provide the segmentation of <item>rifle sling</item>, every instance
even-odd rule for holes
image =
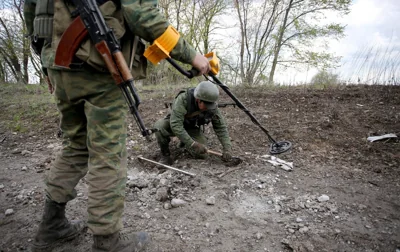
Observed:
[[[202,113],[202,111],[196,111],[190,114],[187,114],[184,116],[187,120],[187,118],[191,118],[196,116]]]

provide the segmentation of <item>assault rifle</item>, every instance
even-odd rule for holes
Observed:
[[[218,107],[223,108],[227,107],[228,106],[233,106],[234,108],[238,105],[235,103],[218,103]]]
[[[83,39],[88,35],[94,44],[96,49],[102,57],[115,82],[121,89],[131,112],[143,136],[150,140],[149,135],[155,132],[155,128],[150,130],[146,128],[140,115],[138,109],[140,103],[140,99],[133,84],[133,77],[122,54],[120,45],[113,31],[107,25],[95,0],[71,0],[76,7],[76,9],[72,14],[75,18],[72,23],[63,34],[57,48],[55,59],[55,65],[69,69],[73,65],[72,60]]]

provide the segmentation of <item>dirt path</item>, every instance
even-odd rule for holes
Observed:
[[[277,140],[290,140],[293,144],[292,150],[278,157],[294,163],[294,169],[290,172],[266,162],[269,142],[265,134],[256,127],[244,113],[235,107],[222,108],[228,122],[235,153],[245,161],[228,174],[229,167],[215,157],[205,161],[193,160],[174,145],[173,152],[178,156],[174,167],[195,173],[195,178],[168,170],[162,173],[153,165],[139,161],[137,155],[157,160],[158,152],[156,142],[147,143],[138,135],[135,125],[131,125],[131,133],[129,137],[129,177],[124,222],[126,231],[145,230],[153,236],[153,242],[148,251],[369,251],[400,252],[400,141],[395,139],[370,143],[365,140],[368,136],[389,133],[400,135],[400,87],[374,86],[351,86],[319,90],[308,88],[284,88],[261,91],[232,89],[235,93]],[[43,178],[61,145],[61,140],[56,137],[56,121],[52,120],[46,132],[37,129],[23,134],[13,133],[0,124],[0,231],[2,235],[0,242],[0,251],[27,251],[41,217],[43,200]],[[68,205],[67,215],[71,219],[86,218],[87,185],[83,180],[78,187],[78,197]],[[142,113],[146,122],[153,123],[167,111],[161,106],[154,106],[154,101],[144,99]],[[55,251],[90,251],[91,236],[86,234],[73,242],[64,245]],[[219,151],[221,147],[208,126],[209,145],[211,149]],[[182,206],[172,208],[170,200],[183,199]],[[227,96],[222,96],[221,101],[229,101]]]

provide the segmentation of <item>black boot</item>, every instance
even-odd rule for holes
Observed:
[[[58,203],[49,199],[46,199],[44,213],[39,228],[32,245],[32,251],[50,251],[57,245],[65,241],[71,240],[78,236],[82,232],[86,226],[84,222],[82,221],[69,222],[65,216],[65,211],[66,203]]]
[[[162,148],[161,151],[161,157],[159,161],[161,163],[167,165],[172,165],[173,161],[170,154],[169,148]]]
[[[139,252],[144,250],[150,241],[149,235],[145,232],[140,232],[128,235],[123,233],[116,232],[116,233],[109,235],[94,235],[93,238],[94,242],[92,248],[92,252]]]

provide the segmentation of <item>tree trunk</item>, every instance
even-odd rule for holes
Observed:
[[[285,32],[287,22],[291,7],[292,7],[293,0],[290,0],[290,1],[286,10],[282,25],[279,31],[279,35],[277,39],[275,48],[274,53],[274,55],[268,81],[269,84],[273,84],[274,80],[274,73],[275,73],[279,55],[282,44],[283,36]]]

